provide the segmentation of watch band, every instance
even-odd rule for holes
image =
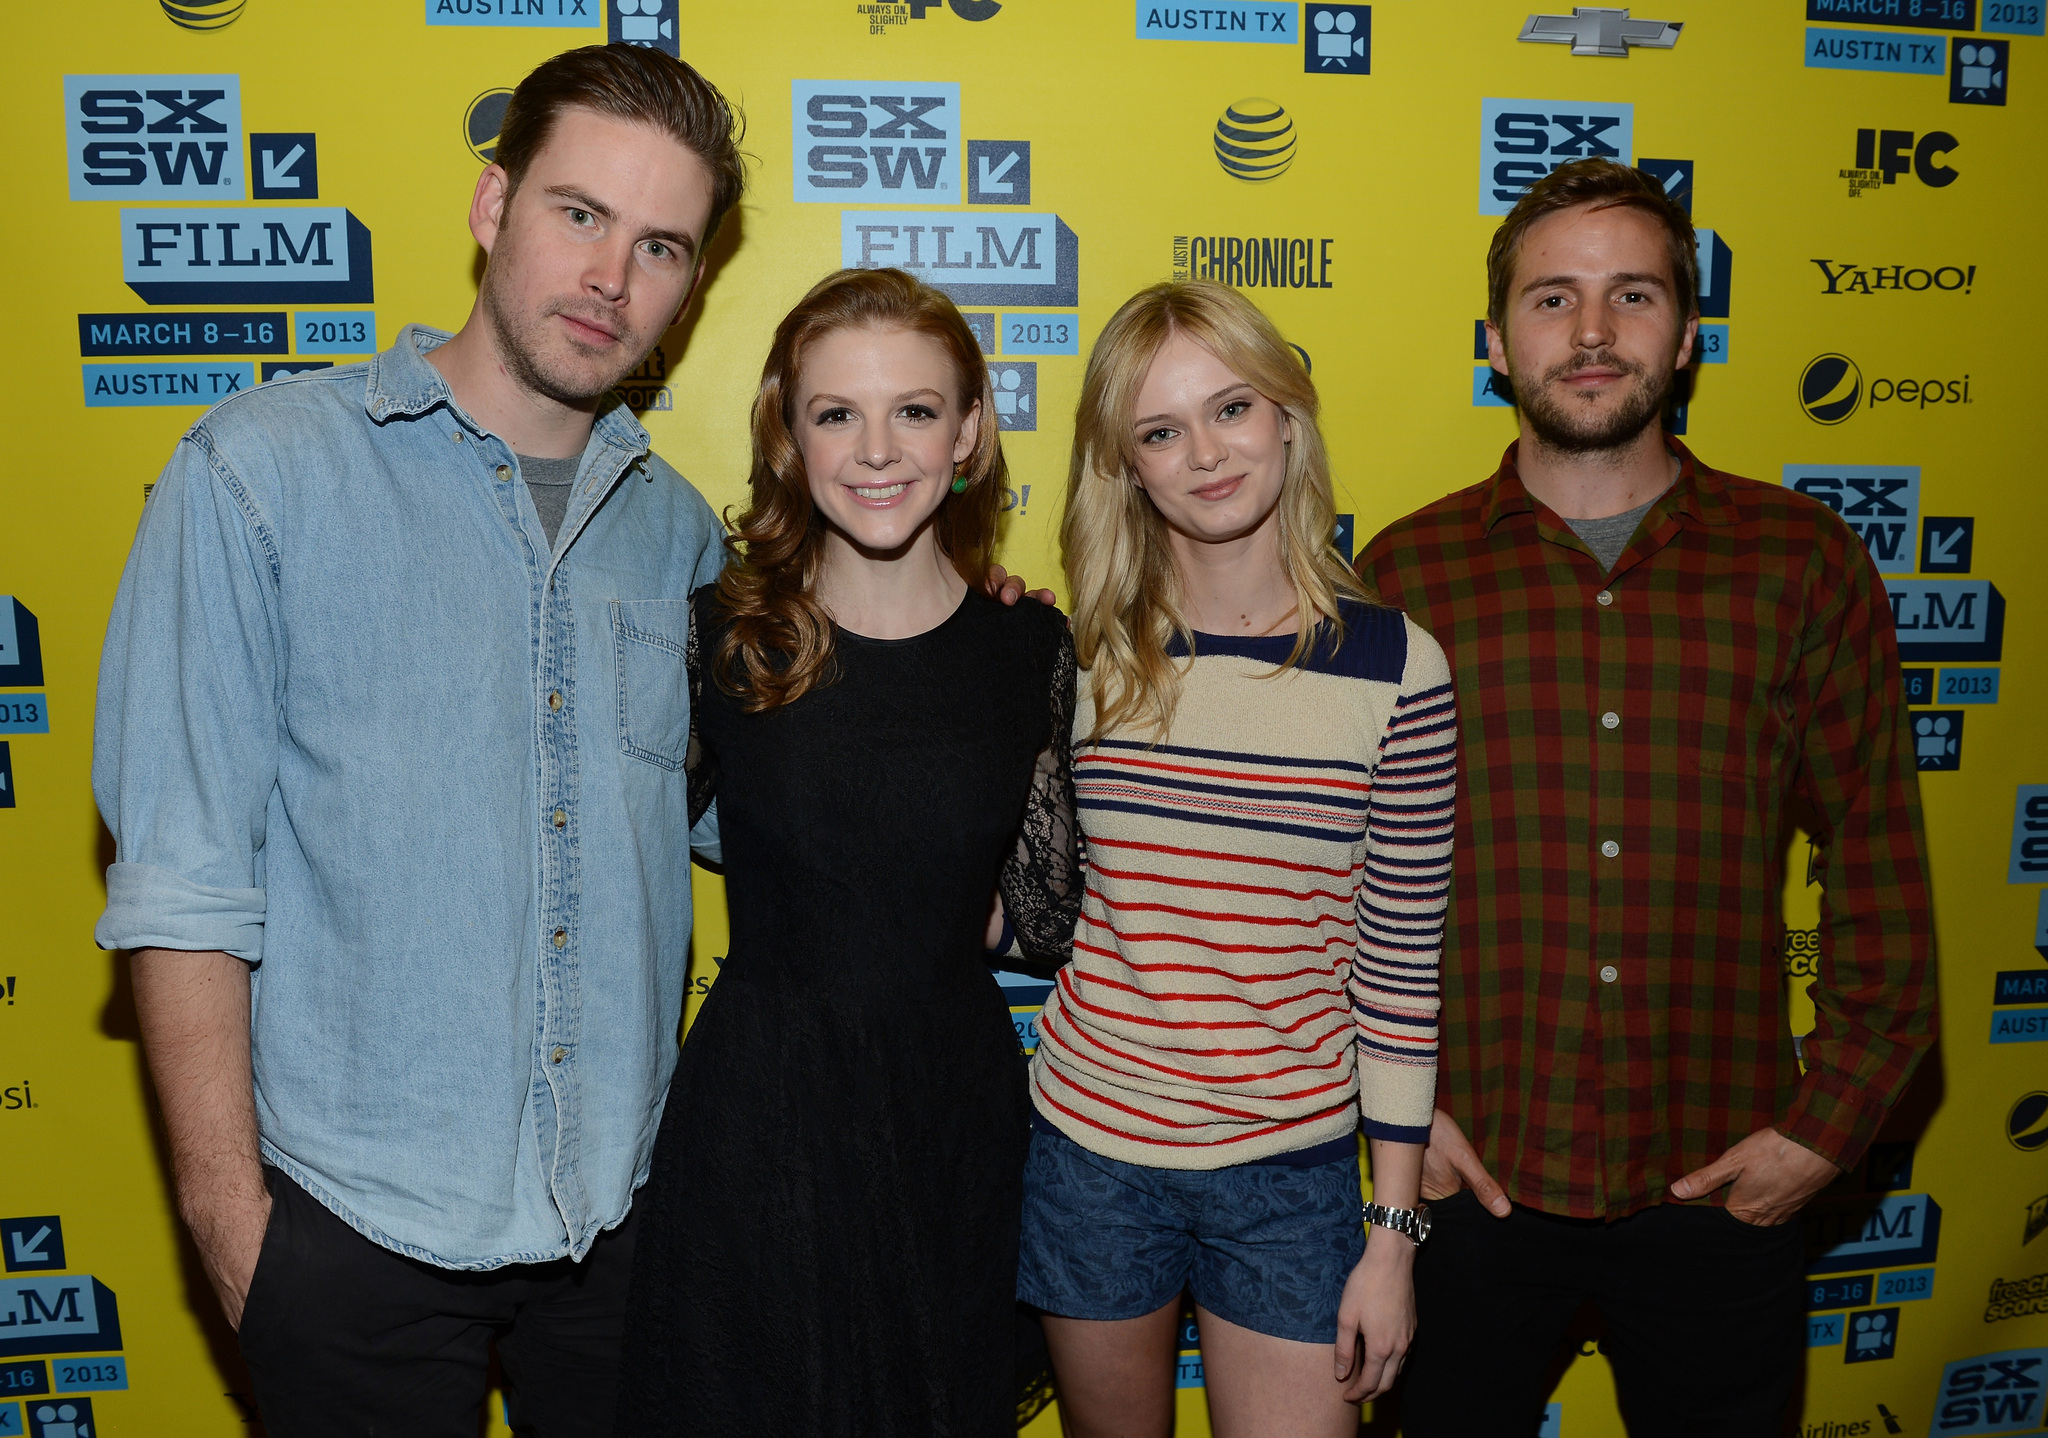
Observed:
[[[1431,1227],[1430,1212],[1428,1203],[1419,1202],[1413,1209],[1397,1209],[1374,1203],[1363,1205],[1363,1219],[1369,1225],[1376,1225],[1404,1235],[1418,1247],[1427,1240]]]

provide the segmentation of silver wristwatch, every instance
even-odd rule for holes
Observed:
[[[1430,1207],[1427,1203],[1419,1202],[1413,1209],[1396,1209],[1373,1203],[1363,1205],[1363,1218],[1368,1225],[1376,1225],[1407,1236],[1418,1247],[1426,1241],[1431,1231]]]

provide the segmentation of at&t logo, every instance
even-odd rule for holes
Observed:
[[[196,30],[216,30],[230,24],[239,17],[247,0],[160,0],[160,6],[166,17],[181,28]]]
[[[1236,101],[1225,110],[1214,126],[1213,145],[1216,160],[1227,175],[1250,182],[1268,182],[1286,173],[1295,157],[1297,139],[1294,124],[1283,107],[1269,100],[1253,98]]]

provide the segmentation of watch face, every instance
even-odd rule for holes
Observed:
[[[1431,1231],[1431,1215],[1429,1206],[1425,1203],[1418,1203],[1413,1220],[1413,1235],[1415,1242],[1419,1245],[1427,1240]]]

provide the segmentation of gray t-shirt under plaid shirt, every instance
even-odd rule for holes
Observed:
[[[1639,506],[1619,514],[1595,519],[1567,519],[1566,523],[1589,548],[1605,572],[1610,571],[1633,536],[1643,515],[1662,496],[1661,492]],[[522,464],[533,462],[522,460]]]

